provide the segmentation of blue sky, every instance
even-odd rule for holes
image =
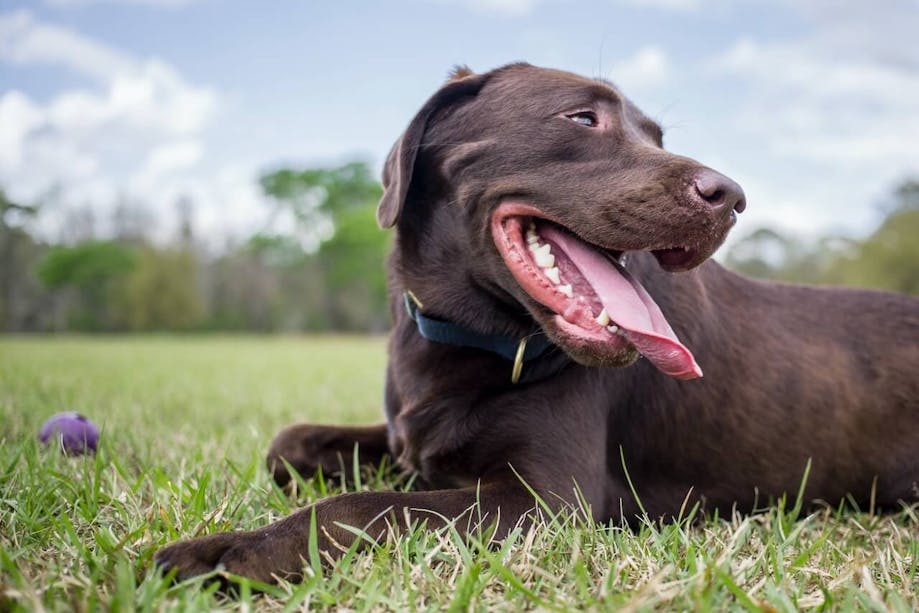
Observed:
[[[379,2],[235,2],[220,0],[5,0],[0,6],[0,184],[14,197],[29,200],[43,195],[54,203],[57,225],[47,231],[65,233],[72,212],[91,205],[102,219],[120,198],[142,202],[155,213],[160,234],[170,232],[178,197],[192,197],[199,232],[212,239],[243,235],[265,220],[268,210],[254,182],[259,172],[283,164],[328,165],[362,157],[378,168],[390,145],[453,64],[463,63],[482,71],[517,59],[610,79],[666,128],[665,144],[673,151],[692,156],[737,179],[748,192],[749,206],[735,234],[766,224],[807,235],[829,232],[864,233],[878,221],[877,207],[895,182],[919,171],[919,3],[915,0],[730,2],[726,0],[386,0]]]

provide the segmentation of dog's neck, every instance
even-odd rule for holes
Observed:
[[[472,349],[501,361],[496,370],[509,383],[528,383],[550,377],[572,362],[566,353],[551,343],[523,306],[496,286],[490,286],[476,270],[463,246],[451,243],[457,232],[440,232],[441,241],[427,241],[428,232],[423,228],[413,228],[406,232],[398,232],[390,258],[390,299],[394,322],[400,322],[416,335],[440,347],[453,347],[464,350]],[[428,223],[450,223],[442,218]]]
[[[417,328],[417,333],[429,341],[459,347],[477,349],[495,354],[512,364],[510,370],[510,380],[513,384],[534,382],[552,376],[565,367],[569,361],[562,351],[548,340],[541,331],[519,337],[497,334],[485,334],[462,326],[453,322],[426,316],[422,312],[423,304],[411,290],[404,290],[403,296],[406,312]]]

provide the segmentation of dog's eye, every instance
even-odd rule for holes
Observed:
[[[593,128],[599,126],[599,121],[596,113],[589,111],[582,111],[565,116],[569,119],[584,126]]]

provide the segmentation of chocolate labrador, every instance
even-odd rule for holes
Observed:
[[[661,128],[607,82],[517,63],[481,75],[460,68],[423,106],[388,156],[378,217],[381,227],[396,227],[395,245],[388,263],[392,329],[385,389],[386,424],[368,427],[292,426],[279,433],[267,459],[278,483],[288,481],[287,464],[303,474],[350,466],[357,448],[360,462],[375,463],[387,454],[420,477],[420,491],[353,493],[332,497],[257,531],[216,534],[171,545],[158,553],[156,561],[184,578],[219,568],[263,581],[299,577],[311,545],[333,555],[356,540],[351,525],[376,539],[418,520],[435,527],[475,510],[501,538],[515,525],[534,521],[534,492],[553,510],[584,502],[595,520],[630,523],[640,516],[668,519],[694,503],[706,511],[749,510],[799,488],[807,465],[806,498],[894,506],[919,497],[919,301],[884,292],[785,285],[746,279],[709,260],[746,204],[739,185],[695,161],[663,150]],[[309,543],[314,516],[318,543]]]

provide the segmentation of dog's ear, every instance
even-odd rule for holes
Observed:
[[[377,221],[381,228],[391,228],[397,221],[402,211],[411,183],[416,157],[429,122],[433,115],[441,109],[456,103],[463,98],[476,95],[485,83],[486,75],[477,75],[465,66],[459,66],[452,71],[449,81],[429,99],[411,121],[406,130],[390,151],[383,169],[383,182],[384,192],[377,210]]]

